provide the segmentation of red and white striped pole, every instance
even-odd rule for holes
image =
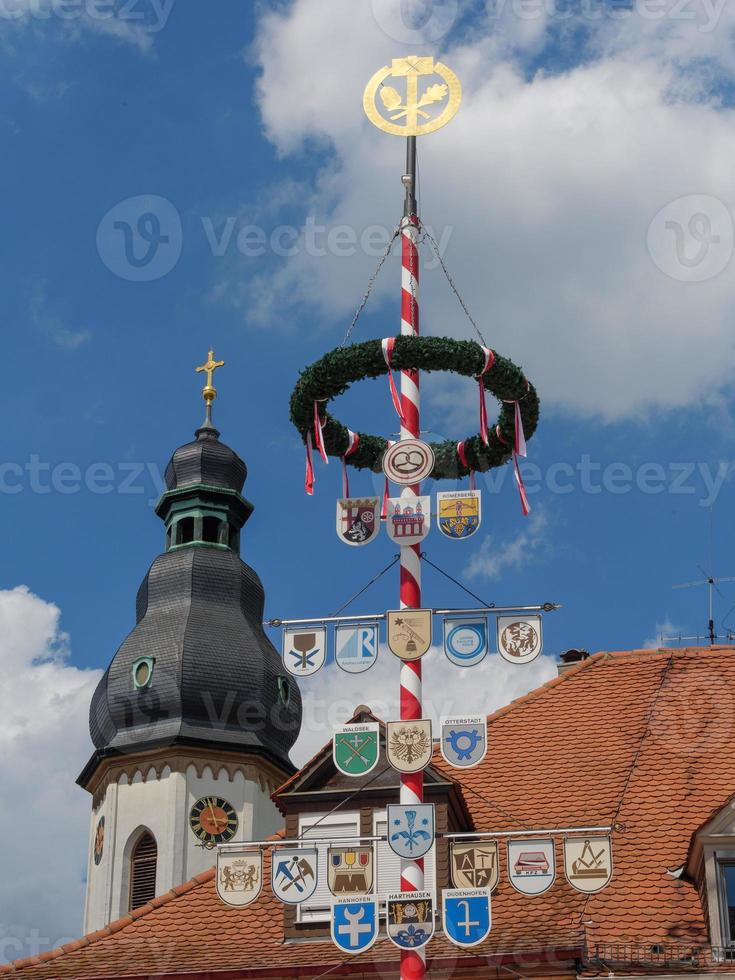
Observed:
[[[419,335],[418,287],[419,283],[419,259],[418,246],[419,228],[415,192],[416,164],[416,137],[408,137],[407,172],[403,179],[406,187],[406,205],[401,230],[402,256],[401,335]],[[400,608],[420,608],[421,601],[420,545],[401,545],[400,550]],[[401,662],[400,681],[400,720],[422,719],[422,661]],[[401,426],[400,439],[420,438],[420,392],[418,371],[403,370],[400,379],[401,404],[405,425]],[[424,949],[401,951],[400,980],[423,980],[426,970]],[[422,890],[424,886],[424,859],[401,859],[401,891]],[[401,775],[400,803],[408,805],[423,802],[423,772]],[[404,488],[401,497],[420,493],[420,484]]]

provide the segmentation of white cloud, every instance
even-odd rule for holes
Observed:
[[[506,542],[499,542],[494,534],[486,535],[480,547],[475,551],[466,568],[465,573],[471,579],[483,578],[488,579],[498,578],[502,573],[509,570],[518,571],[530,563],[540,560],[548,547],[548,521],[543,510],[536,506],[527,519],[523,521],[520,532]]]
[[[314,677],[299,680],[304,706],[301,734],[291,754],[296,765],[302,765],[331,739],[334,727],[347,721],[358,705],[365,704],[383,721],[399,718],[399,686],[400,662],[383,646],[377,663],[370,671],[357,675],[347,674],[332,663]],[[424,713],[437,727],[441,715],[491,712],[555,676],[557,671],[552,657],[543,656],[525,666],[514,666],[496,655],[489,656],[483,663],[472,668],[462,668],[450,663],[439,648],[433,648],[423,660],[423,695]]]
[[[553,17],[536,21],[526,30],[509,6],[443,55],[463,80],[465,102],[450,126],[420,143],[424,219],[436,229],[455,227],[445,258],[490,344],[523,365],[548,405],[610,420],[702,402],[729,382],[724,366],[732,361],[734,343],[730,326],[735,284],[728,270],[701,283],[681,281],[706,229],[699,221],[681,228],[685,245],[677,252],[677,231],[660,220],[667,275],[648,252],[647,231],[656,214],[672,200],[696,195],[692,220],[715,198],[725,219],[707,253],[728,256],[732,248],[735,195],[729,170],[735,151],[735,112],[721,107],[716,74],[733,66],[728,39],[735,12],[723,9],[713,30],[703,1],[700,21],[663,21],[602,17],[586,25],[591,37],[566,71],[526,73],[522,50],[536,50],[562,27]],[[346,4],[341,0],[298,0],[261,18],[255,53],[262,72],[257,94],[267,134],[281,153],[299,152],[311,139],[333,151],[305,206],[320,221],[362,229],[377,222],[390,226],[401,213],[401,142],[375,131],[361,115],[362,87],[375,69],[395,55],[396,42],[374,18],[370,4]],[[310,304],[326,318],[349,316],[376,261],[369,257],[310,256],[303,251],[255,284],[253,303],[276,294],[284,301]],[[439,271],[423,277],[422,316],[427,332],[472,335]],[[398,275],[395,264],[379,279],[376,296],[394,298]],[[329,52],[313,84],[302,84],[313,73],[313,51]]]
[[[642,642],[641,649],[658,649],[662,647],[675,646],[679,645],[678,639],[673,639],[682,634],[682,627],[674,623],[667,617],[662,621],[656,622],[653,636],[647,638]]]
[[[29,313],[32,323],[45,333],[57,346],[64,350],[71,351],[75,350],[89,341],[93,334],[87,329],[70,329],[57,314],[49,309],[47,297],[47,284],[45,280],[36,277],[32,282],[29,303]]]
[[[0,887],[0,962],[31,955],[74,938],[81,934],[90,804],[87,794],[75,785],[75,779],[91,751],[87,722],[90,698],[101,672],[77,669],[68,663],[68,638],[60,629],[60,610],[23,587],[0,592],[0,657],[4,677],[0,689],[0,784],[6,823]]]

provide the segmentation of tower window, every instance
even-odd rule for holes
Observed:
[[[129,906],[131,912],[154,899],[156,890],[157,846],[152,834],[145,832],[136,844],[131,857],[130,880],[130,899]]]
[[[286,705],[289,703],[291,694],[289,680],[280,674],[277,679],[278,693],[281,702]]]
[[[180,520],[177,524],[177,533],[176,538],[177,544],[183,544],[192,542],[194,539],[194,517],[187,517]]]
[[[202,525],[202,539],[204,542],[219,543],[220,529],[221,522],[219,518],[209,516],[203,518]]]
[[[153,657],[143,657],[136,660],[132,666],[132,674],[134,686],[137,689],[147,688],[151,685],[155,660]]]

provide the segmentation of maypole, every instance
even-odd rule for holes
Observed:
[[[402,261],[401,304],[401,336],[419,336],[419,307],[418,303],[419,263],[418,241],[419,231],[416,196],[416,136],[408,136],[407,141],[407,166],[403,180],[406,190],[405,207],[401,227]],[[400,608],[415,609],[421,607],[421,573],[420,544],[400,546]],[[422,659],[402,661],[400,672],[400,720],[414,720],[423,718],[422,693]],[[401,370],[401,403],[403,418],[400,433],[400,439],[420,439],[420,379],[418,370]],[[424,861],[423,857],[416,859],[401,859],[401,891],[421,891],[424,886]],[[401,980],[419,980],[425,976],[425,949],[401,950]],[[409,805],[423,802],[423,771],[401,774],[400,803]],[[404,488],[401,497],[411,497],[420,495],[420,483]]]

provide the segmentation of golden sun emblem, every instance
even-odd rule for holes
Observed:
[[[462,98],[461,84],[454,72],[442,63],[429,56],[411,56],[395,59],[375,73],[366,86],[363,99],[363,106],[368,117],[375,126],[385,132],[403,137],[425,135],[434,132],[450,121],[458,110]],[[386,84],[387,79],[394,79],[399,87]]]

